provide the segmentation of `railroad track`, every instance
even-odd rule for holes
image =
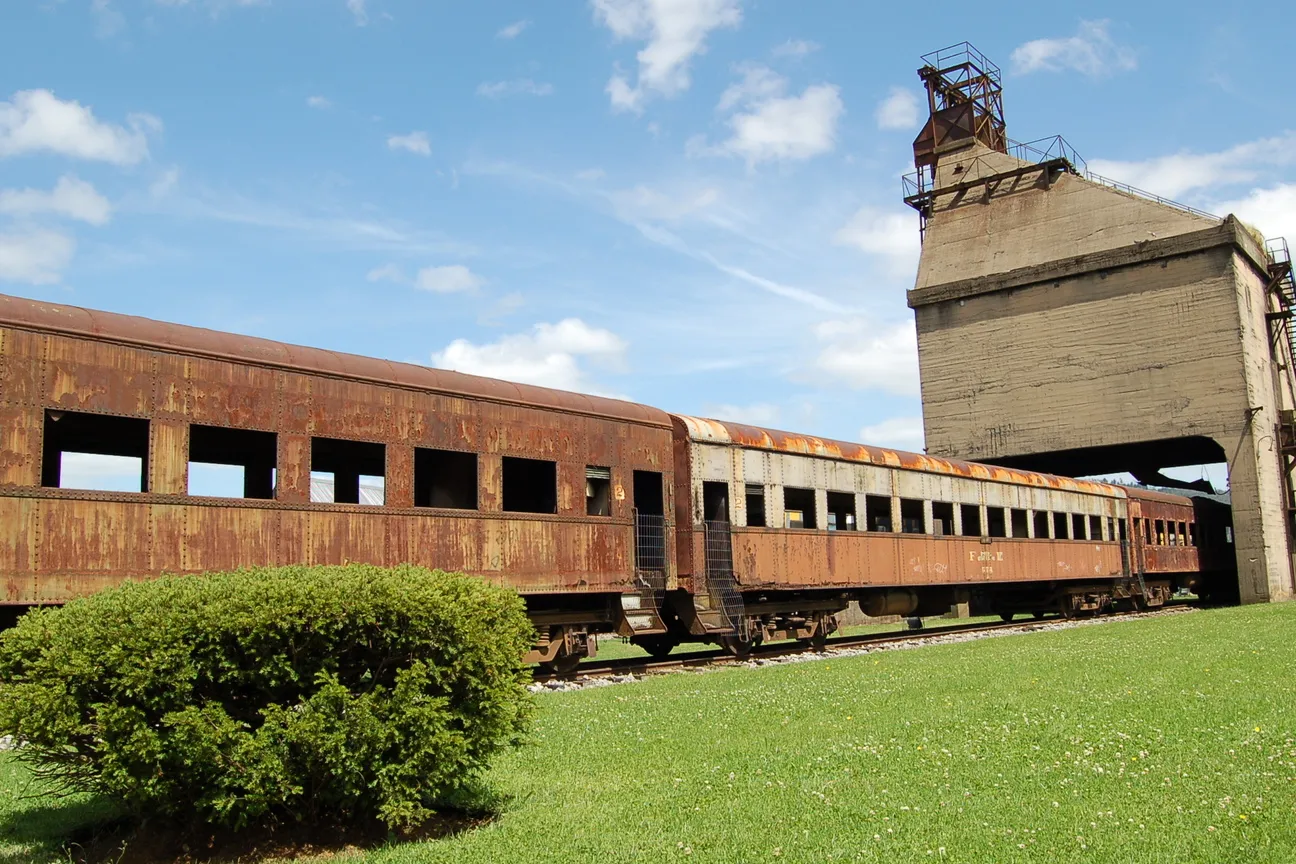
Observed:
[[[672,655],[659,660],[648,658],[623,658],[605,661],[592,660],[580,664],[575,671],[565,674],[550,674],[536,670],[533,681],[542,686],[552,682],[561,684],[601,678],[638,677],[707,666],[740,665],[804,654],[816,654],[825,658],[849,649],[881,647],[898,643],[937,642],[943,637],[978,638],[998,632],[1028,632],[1059,629],[1181,613],[1195,610],[1195,605],[1178,603],[1159,609],[1142,612],[1125,612],[1090,618],[1066,618],[1058,615],[1018,622],[943,626],[882,634],[830,637],[822,650],[817,652],[808,644],[800,642],[782,642],[756,648],[746,657],[735,657],[720,649],[691,651]]]

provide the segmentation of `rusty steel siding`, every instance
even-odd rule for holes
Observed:
[[[117,315],[101,328],[95,314],[49,306],[58,326],[104,337],[0,328],[0,512],[0,576],[6,589],[1,603],[62,602],[128,578],[277,563],[414,562],[477,574],[525,591],[616,592],[633,588],[632,471],[659,470],[670,490],[672,441],[666,414],[641,406],[317,351],[266,349],[267,359],[283,364],[300,361],[332,375],[225,360],[256,347],[259,341],[149,322],[124,335]],[[148,493],[104,493],[40,488],[41,436],[47,407],[149,418]],[[187,491],[189,423],[277,432],[277,485],[275,501],[189,498]],[[312,435],[381,442],[386,446],[386,507],[310,504],[309,472]],[[413,450],[416,445],[478,453],[479,511],[434,511],[413,507]],[[501,455],[503,454],[555,460],[560,484],[558,515],[501,514]],[[614,490],[611,518],[584,516],[584,476],[586,464],[610,467]],[[469,392],[449,394],[412,389],[443,378]]]
[[[863,463],[924,473],[946,475],[1007,484],[1043,487],[1122,499],[1125,493],[1120,487],[1096,482],[946,459],[867,445],[819,438],[740,424],[671,414],[678,430],[697,442],[797,454],[835,460]]]
[[[1130,489],[1130,518],[1137,516],[1150,521],[1181,522],[1194,524],[1194,530],[1200,544],[1202,526],[1197,524],[1195,508],[1190,498],[1140,489]],[[1153,544],[1146,544],[1140,532],[1135,532],[1135,542],[1144,573],[1183,573],[1196,572],[1201,569],[1199,547],[1190,545],[1157,545],[1153,526]]]
[[[92,344],[113,344],[119,347],[139,348],[254,367],[343,379],[414,391],[431,391],[476,401],[529,406],[561,413],[591,416],[624,423],[670,429],[670,416],[656,408],[624,401],[490,379],[456,372],[341,353],[125,315],[0,295],[0,326],[42,334],[55,334]]]
[[[803,531],[736,527],[733,532],[735,578],[743,589],[784,590],[813,587],[822,588],[975,584],[1115,577],[1122,575],[1119,543],[996,538],[989,545],[976,538],[841,531]],[[701,532],[695,532],[695,547],[700,549]]]

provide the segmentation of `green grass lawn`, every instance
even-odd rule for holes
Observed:
[[[806,663],[664,676],[639,683],[543,696],[533,744],[499,759],[486,781],[506,801],[493,823],[446,839],[394,845],[344,857],[370,864],[412,862],[824,861],[933,862],[1292,862],[1296,854],[1296,603],[1185,614]],[[10,763],[0,763],[0,862],[58,860],[59,837],[94,814],[86,803],[14,799],[26,776]]]

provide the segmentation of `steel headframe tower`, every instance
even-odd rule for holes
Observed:
[[[964,148],[974,140],[992,150],[1006,154],[1008,147],[1003,109],[1000,69],[967,41],[922,56],[923,66],[917,71],[926,89],[929,105],[929,118],[913,144],[915,167],[921,171],[933,167],[943,152]]]

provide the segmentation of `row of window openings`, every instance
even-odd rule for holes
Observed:
[[[147,491],[148,420],[49,410],[45,414],[42,483],[46,487],[133,492]],[[188,495],[273,500],[276,486],[277,437],[275,433],[191,424],[189,431]],[[320,503],[349,503],[382,506],[385,502],[385,448],[383,444],[316,437],[311,439],[310,501]],[[478,509],[478,455],[471,453],[414,448],[414,506],[471,510]],[[557,513],[557,463],[548,460],[502,457],[503,510],[508,512]],[[611,467],[587,466],[585,482],[586,515],[611,516]],[[662,475],[658,472],[634,471],[635,506],[642,514],[663,515]]]
[[[1141,534],[1146,545],[1169,546],[1199,546],[1199,541],[1195,523],[1190,522],[1134,517],[1134,529],[1136,534]],[[1229,542],[1231,542],[1231,529],[1229,530]]]
[[[986,507],[986,531],[982,531],[980,506],[932,501],[932,535],[955,535],[954,507],[960,508],[961,536],[1007,537],[1010,525],[1013,537],[1031,537],[1029,529],[1030,513],[1025,509]],[[856,497],[852,492],[826,492],[826,518],[823,528],[830,531],[894,532],[890,497],[865,495],[865,517],[861,525],[856,512]],[[1034,538],[1048,538],[1051,523],[1054,539],[1102,539],[1102,516],[1034,511]],[[783,486],[785,529],[820,529],[816,515],[815,490]],[[728,521],[728,484],[721,482],[703,482],[704,520]],[[927,534],[922,500],[900,498],[900,534]],[[744,490],[748,527],[768,527],[765,504],[766,488],[758,484],[747,484]],[[1115,537],[1115,520],[1109,517],[1108,537]]]

